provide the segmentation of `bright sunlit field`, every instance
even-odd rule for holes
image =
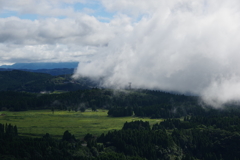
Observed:
[[[107,110],[98,110],[98,112],[93,112],[90,110],[86,110],[86,112],[81,112],[55,111],[54,114],[49,110],[33,110],[35,111],[12,112],[4,111],[0,111],[0,115],[5,114],[4,116],[0,116],[0,123],[4,124],[8,124],[17,125],[19,134],[23,136],[40,137],[47,133],[57,138],[61,138],[63,134],[67,129],[70,133],[74,134],[76,138],[80,138],[84,137],[88,133],[98,136],[102,133],[106,133],[111,130],[117,130],[121,129],[123,125],[126,121],[130,122],[136,120],[149,121],[151,125],[161,121],[161,119],[154,119],[134,117],[107,117]]]

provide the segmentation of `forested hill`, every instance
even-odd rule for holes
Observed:
[[[0,72],[0,90],[18,90],[24,85],[31,82],[38,80],[45,80],[51,77],[52,76],[48,74],[38,73],[24,72],[26,71],[11,70],[13,71],[4,71]]]
[[[8,91],[4,91],[0,92],[0,107],[6,107],[7,109],[14,110],[43,109],[54,107],[57,109],[68,110],[66,109],[76,110],[80,110],[81,107],[90,108],[94,110],[98,108],[104,108],[108,109],[114,113],[109,113],[110,116],[128,116],[124,110],[127,109],[134,110],[136,115],[141,116],[151,116],[159,112],[173,116],[176,109],[180,112],[185,112],[184,107],[188,106],[192,108],[197,105],[197,98],[181,95],[176,95],[168,93],[158,91],[140,90],[119,90],[99,89],[95,88],[95,89],[80,90],[76,91],[67,92],[59,94],[48,94],[32,93]],[[119,114],[115,114],[117,109]],[[155,108],[159,108],[157,110],[153,111]]]
[[[51,74],[41,73],[37,73],[25,71],[15,70],[9,70],[7,71],[1,71],[0,74],[0,91],[18,91],[33,92],[38,93],[42,91],[50,91],[52,92],[56,90],[67,91],[69,91],[81,89],[87,89],[92,87],[96,85],[88,78],[82,78],[76,81],[71,78],[71,74],[67,74],[55,76],[49,75]],[[55,69],[57,70],[39,70],[39,72],[43,72],[43,71],[57,74],[63,70]]]
[[[71,75],[53,76],[48,74],[27,72],[25,71],[14,70],[12,71],[4,71],[0,72],[0,109],[5,110],[20,111],[32,109],[49,109],[53,108],[63,110],[72,110],[76,111],[83,110],[87,108],[91,108],[95,111],[99,108],[104,108],[109,110],[108,113],[109,116],[117,117],[130,116],[134,115],[140,117],[163,118],[177,118],[190,115],[206,115],[206,113],[214,113],[220,112],[211,108],[203,108],[199,104],[199,98],[194,96],[189,96],[178,94],[168,93],[163,91],[145,90],[136,90],[132,89],[124,90],[120,90],[102,89],[96,88],[97,84],[88,78],[82,78],[77,81],[71,79]],[[48,94],[44,94],[40,91],[47,91]]]

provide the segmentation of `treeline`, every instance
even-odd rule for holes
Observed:
[[[219,129],[234,132],[240,132],[240,116],[233,116],[235,115],[227,116],[222,116],[224,115],[218,116],[211,116],[207,115],[209,116],[198,116],[184,117],[184,120],[182,121],[179,119],[166,119],[161,122],[161,123],[153,125],[153,129],[163,129],[163,128],[168,130],[177,129],[181,130],[182,129],[197,128],[195,127],[199,126],[202,128],[208,128]]]
[[[130,107],[112,107],[114,108],[110,108],[108,112],[109,117],[110,116],[117,117],[132,116],[133,114],[133,109]]]
[[[229,115],[240,116],[240,109],[237,105],[227,106],[226,109],[218,110],[207,106],[204,108],[198,104],[198,98],[196,97],[174,94],[172,94],[160,91],[140,90],[115,90],[92,88],[94,89],[81,90],[68,92],[57,94],[40,94],[23,92],[5,91],[0,92],[0,110],[21,111],[27,110],[46,109],[58,110],[79,111],[85,111],[86,108],[92,108],[93,112],[99,109],[108,109],[108,116],[118,117],[131,116],[158,118],[178,118],[186,116],[200,116],[204,117],[211,116],[227,116]]]

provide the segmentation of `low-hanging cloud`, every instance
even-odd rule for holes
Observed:
[[[194,1],[188,0],[175,0],[170,2],[166,0],[161,2],[156,9],[156,4],[151,1],[152,6],[146,6],[144,13],[136,10],[136,14],[140,14],[143,17],[137,22],[134,20],[127,24],[123,34],[119,34],[109,42],[107,47],[99,49],[98,54],[90,58],[86,57],[85,61],[92,61],[89,63],[80,63],[74,77],[82,76],[99,77],[104,77],[103,86],[108,86],[123,87],[132,81],[132,87],[141,88],[158,89],[185,93],[189,92],[195,94],[201,95],[206,102],[216,107],[231,101],[236,101],[240,99],[240,65],[239,61],[240,57],[239,49],[240,35],[240,2],[235,0],[224,1],[208,0],[198,0]],[[124,8],[124,4],[122,4],[123,7],[122,12],[128,14],[129,8]],[[113,10],[115,5],[107,5],[109,10]],[[110,2],[111,0],[105,0],[103,2]]]

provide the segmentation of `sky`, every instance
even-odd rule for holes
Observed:
[[[205,103],[218,107],[225,103],[233,101],[239,101],[240,97],[240,25],[240,0],[234,0],[153,0],[47,0],[0,0],[0,65],[22,62],[63,62],[76,61],[80,62],[74,77],[88,76],[94,78],[104,77],[103,86],[121,88],[131,82],[133,88],[140,88],[155,89],[200,95]]]

